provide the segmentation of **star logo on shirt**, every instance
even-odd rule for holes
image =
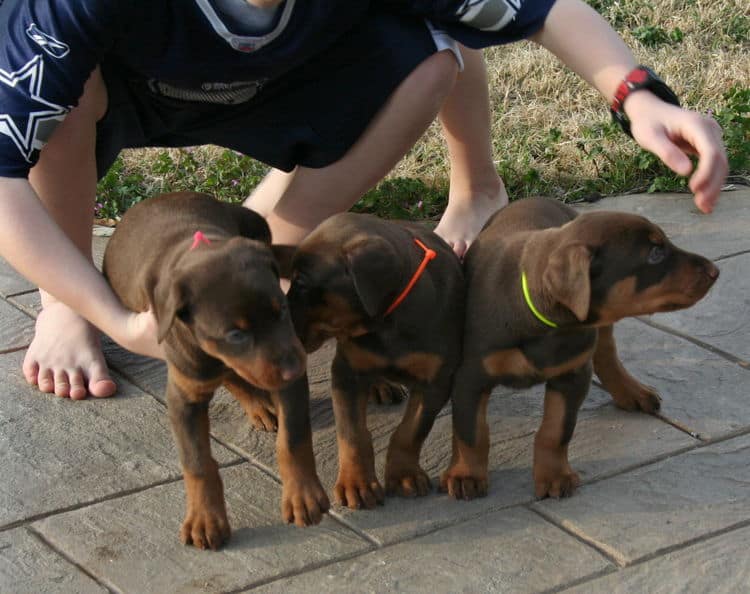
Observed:
[[[17,100],[4,89],[3,105],[23,104],[29,111],[14,114],[0,113],[0,134],[10,137],[26,161],[32,163],[31,154],[43,148],[57,124],[63,120],[69,109],[47,100],[41,96],[44,76],[44,63],[42,55],[36,55],[17,71],[8,72],[0,68],[0,85],[5,85],[20,95]],[[37,107],[36,111],[30,110]]]

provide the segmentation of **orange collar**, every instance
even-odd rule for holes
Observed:
[[[393,312],[409,294],[425,270],[430,260],[436,258],[437,253],[423,244],[419,239],[414,238],[414,242],[425,252],[424,258],[403,291],[396,298],[383,315],[386,316]]]

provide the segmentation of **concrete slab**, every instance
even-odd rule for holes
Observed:
[[[34,289],[34,285],[29,282],[14,270],[7,261],[0,257],[0,296],[6,297],[10,295]]]
[[[685,549],[668,553],[663,556],[582,584],[567,591],[571,594],[588,594],[592,592],[601,592],[629,594],[635,592],[648,592],[652,594],[669,594],[675,592],[685,592],[721,594],[733,594],[746,591],[750,582],[750,565],[747,561],[747,552],[750,547],[750,528],[743,528],[698,543]]]
[[[249,463],[222,470],[230,522],[234,531],[230,543],[219,552],[205,551],[181,545],[177,534],[183,517],[183,486],[181,482],[156,487],[142,492],[49,518],[34,524],[34,528],[83,567],[120,591],[157,594],[234,591],[290,572],[369,550],[373,545],[328,517],[317,527],[302,529],[282,523],[279,510],[281,486]]]
[[[556,522],[607,551],[622,565],[630,564],[640,559],[709,535],[750,520],[750,467],[747,463],[750,446],[750,437],[744,436],[688,452],[607,480],[584,487],[578,495],[567,500],[538,502],[535,507]]]
[[[74,401],[40,393],[26,384],[19,370],[24,352],[0,355],[0,371],[5,379],[0,406],[0,466],[4,475],[0,485],[0,528],[17,522],[168,480],[177,480],[181,475],[165,409],[150,397],[119,377],[121,393],[115,398]],[[238,456],[214,443],[214,456],[223,464],[237,460]]]
[[[33,292],[24,293],[8,298],[8,302],[19,308],[35,319],[41,310],[41,299],[38,291],[31,291]]]
[[[654,316],[649,319],[656,323],[690,336],[698,340],[718,348],[744,361],[745,366],[750,369],[750,281],[750,254],[742,254],[718,262],[721,274],[708,296],[688,310]],[[746,219],[745,224],[750,237],[750,219]]]
[[[748,233],[748,221],[750,221],[750,188],[738,187],[735,191],[723,192],[719,202],[712,214],[704,216],[694,205],[692,195],[664,193],[654,194],[639,194],[609,197],[590,205],[575,205],[583,212],[590,210],[611,210],[629,212],[646,217],[663,228],[670,238],[681,248],[699,253],[711,259],[750,250],[750,233]]]
[[[615,332],[619,353],[624,364],[634,377],[643,383],[657,388],[663,398],[661,414],[698,434],[703,439],[714,439],[750,427],[750,409],[746,397],[747,393],[748,371],[722,357],[683,339],[652,328],[637,320],[624,320],[615,325]]]
[[[424,592],[438,593],[503,592],[537,592],[550,589],[575,577],[606,569],[610,564],[593,550],[523,508],[490,514],[480,519],[424,536],[411,542],[394,546],[292,578],[278,581],[255,590],[264,594],[323,592],[329,593]]]
[[[0,591],[15,594],[50,594],[64,592],[74,592],[82,594],[107,593],[107,589],[101,586],[75,566],[71,564],[43,543],[26,529],[14,529],[0,534]]]
[[[0,300],[0,353],[21,349],[29,345],[34,336],[34,320],[3,300]]]

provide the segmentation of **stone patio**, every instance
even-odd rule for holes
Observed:
[[[75,402],[36,392],[25,383],[19,369],[32,334],[40,297],[34,289],[0,260],[0,369],[5,380],[0,402],[0,593],[97,592],[382,592],[730,592],[746,591],[750,582],[750,339],[750,189],[727,191],[711,216],[698,214],[688,195],[636,195],[610,198],[580,208],[640,212],[662,226],[678,245],[714,259],[723,273],[707,298],[688,311],[623,321],[616,327],[620,352],[626,366],[638,378],[660,390],[664,410],[656,417],[614,409],[607,394],[595,385],[585,402],[571,447],[571,463],[580,473],[584,484],[571,499],[534,501],[531,477],[532,440],[541,416],[542,386],[521,393],[499,388],[491,401],[491,491],[486,499],[458,503],[437,492],[418,500],[388,499],[382,508],[355,512],[335,506],[320,526],[302,530],[282,523],[279,512],[280,486],[274,452],[274,436],[250,429],[238,405],[225,393],[212,402],[213,452],[222,467],[233,537],[220,552],[204,552],[180,545],[177,535],[183,512],[184,491],[164,405],[165,371],[161,363],[136,357],[109,343],[105,350],[121,390],[115,398]],[[337,459],[328,370],[332,350],[329,345],[310,358],[314,442],[319,472],[329,492],[335,479]],[[423,465],[435,482],[450,457],[450,413],[443,410],[424,448]],[[387,440],[401,417],[403,406],[372,406],[368,414],[381,478]],[[99,258],[107,238],[94,237]]]

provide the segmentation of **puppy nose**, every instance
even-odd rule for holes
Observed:
[[[290,381],[295,379],[301,375],[303,371],[303,365],[302,358],[298,356],[298,354],[294,352],[290,352],[283,356],[279,364],[281,378],[285,381]]]
[[[705,267],[706,274],[714,281],[719,277],[720,272],[718,268],[712,262],[708,262]]]

